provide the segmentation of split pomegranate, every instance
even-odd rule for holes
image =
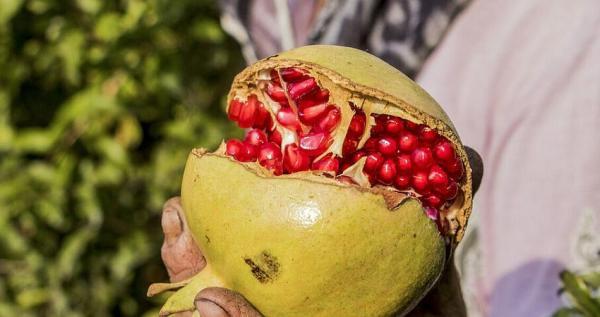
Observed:
[[[390,65],[367,53],[351,48],[318,45],[303,47],[266,58],[248,67],[235,77],[228,98],[227,116],[247,133],[242,140],[228,140],[214,153],[195,148],[189,155],[182,181],[181,198],[186,225],[206,260],[207,266],[191,279],[178,283],[153,285],[148,294],[155,294],[163,290],[181,288],[169,298],[161,310],[161,316],[194,310],[195,296],[206,287],[225,287],[241,294],[265,316],[304,317],[354,316],[383,317],[407,314],[438,280],[452,251],[462,238],[472,206],[471,171],[465,150],[452,123],[438,103],[420,87]]]
[[[383,186],[417,198],[428,208],[427,214],[443,215],[456,199],[464,173],[464,169],[451,141],[441,135],[433,128],[396,116],[371,112],[367,114],[360,106],[350,100],[333,100],[328,90],[320,86],[317,80],[306,70],[299,67],[272,68],[265,77],[257,81],[258,90],[248,95],[236,95],[231,101],[228,108],[228,117],[242,128],[251,128],[243,141],[237,140],[227,140],[226,153],[241,162],[256,161],[276,175],[295,173],[308,170],[316,171],[335,177],[344,177],[340,181],[344,183],[351,181],[360,186]],[[448,233],[443,221],[437,221],[442,232]],[[336,102],[347,102],[346,113]],[[359,170],[352,167],[359,165]],[[361,181],[368,178],[368,183]]]

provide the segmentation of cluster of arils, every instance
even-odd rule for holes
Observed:
[[[260,83],[257,91],[246,96],[237,96],[231,100],[227,115],[242,128],[250,128],[243,141],[234,139],[226,141],[226,153],[239,161],[246,162],[256,161],[276,175],[287,174],[308,170],[322,171],[333,176],[344,174],[344,181],[353,180],[344,172],[360,164],[362,174],[371,186],[377,185],[392,186],[397,190],[419,198],[432,218],[438,218],[438,211],[450,205],[457,196],[464,171],[463,165],[451,142],[431,128],[398,117],[370,112],[371,119],[358,107],[349,101],[347,105],[351,119],[342,120],[342,109],[330,101],[329,90],[320,87],[315,78],[299,68],[283,68],[270,71],[269,79]],[[336,151],[334,143],[342,135],[341,150]],[[260,94],[264,103],[259,100],[256,93]]]

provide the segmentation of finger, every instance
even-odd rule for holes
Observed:
[[[472,191],[474,195],[477,191],[481,183],[484,171],[483,161],[481,157],[478,152],[471,148],[465,145],[465,148],[472,171]]]
[[[196,244],[187,226],[179,197],[175,197],[168,200],[164,205],[161,222],[164,235],[164,241],[161,250],[161,257],[165,265],[171,281],[176,282],[181,281],[193,276],[202,270],[206,264],[206,262],[199,248]]]
[[[228,313],[215,303],[211,301],[203,299],[202,299],[195,301],[196,309],[200,314],[200,316],[205,317],[229,317]]]
[[[201,312],[199,309],[214,309],[213,312],[217,315],[206,315],[206,317],[219,317],[223,316],[236,317],[263,317],[243,296],[236,292],[223,288],[212,287],[204,289],[197,294],[195,301],[196,308]],[[220,308],[226,315],[219,315],[216,313],[223,313],[219,310]]]
[[[177,238],[181,235],[184,230],[184,225],[182,220],[180,214],[182,214],[181,206],[179,197],[173,197],[164,204],[162,213],[161,224],[166,244],[171,244],[175,242]]]

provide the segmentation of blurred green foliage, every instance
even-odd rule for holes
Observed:
[[[223,114],[224,97],[233,76],[244,65],[237,46],[219,27],[216,3],[206,0],[0,0],[0,316],[130,316],[155,315],[162,298],[147,300],[145,294],[148,283],[168,280],[159,257],[162,235],[160,224],[161,206],[167,198],[178,193],[182,170],[189,150],[196,146],[214,147],[233,130]]]

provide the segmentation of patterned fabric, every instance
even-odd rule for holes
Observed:
[[[335,44],[353,47],[369,51],[390,63],[411,77],[416,75],[427,57],[440,41],[454,18],[470,0],[330,0],[326,1],[310,0],[291,0],[287,2],[291,32],[286,33],[287,28],[278,17],[278,11],[274,1],[268,0],[241,1],[237,0],[220,0],[223,27],[242,44],[244,55],[248,63],[275,54],[284,49],[282,37],[291,37],[295,46],[311,44]]]

